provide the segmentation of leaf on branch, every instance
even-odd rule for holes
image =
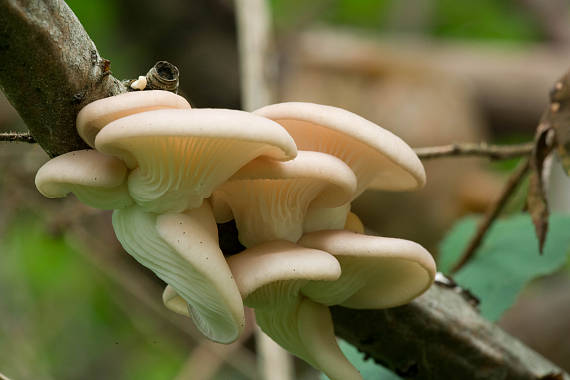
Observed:
[[[570,246],[570,215],[554,214],[550,216],[550,230],[545,246],[545,256],[538,256],[538,243],[534,235],[532,223],[529,216],[523,213],[499,220],[493,224],[477,255],[456,273],[453,278],[460,287],[468,289],[481,300],[479,307],[482,315],[492,321],[497,320],[515,301],[518,295],[530,281],[538,277],[552,273],[567,263]],[[442,272],[448,272],[459,258],[477,227],[477,218],[467,217],[456,223],[439,246],[438,267]]]
[[[542,254],[545,241],[548,229],[548,222],[549,212],[545,189],[546,189],[543,173],[544,165],[546,159],[553,149],[553,140],[552,135],[554,132],[548,120],[549,111],[543,115],[542,120],[537,129],[535,140],[535,145],[531,155],[530,162],[531,176],[530,174],[529,188],[527,198],[527,206],[535,228],[535,232],[539,242],[539,252]]]

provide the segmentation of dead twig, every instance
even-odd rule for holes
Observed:
[[[0,141],[9,142],[23,142],[32,144],[36,143],[36,140],[32,137],[30,133],[8,132],[3,132],[5,133],[0,133]]]
[[[452,269],[451,272],[454,273],[464,266],[474,255],[476,251],[481,244],[485,235],[495,220],[500,214],[507,202],[507,201],[514,192],[519,184],[522,180],[529,169],[529,159],[524,159],[518,166],[512,174],[499,197],[497,201],[488,209],[483,220],[478,225],[476,233],[473,237],[459,260]]]
[[[491,145],[484,142],[480,143],[467,143],[428,147],[415,148],[414,150],[420,159],[424,160],[438,158],[458,156],[478,156],[487,157],[494,160],[506,159],[527,156],[530,154],[533,148],[533,142],[521,144],[507,145]]]

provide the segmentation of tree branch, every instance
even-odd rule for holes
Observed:
[[[471,259],[482,242],[484,237],[494,221],[500,214],[510,197],[514,192],[530,168],[529,163],[529,159],[524,159],[511,175],[497,200],[487,211],[484,218],[478,225],[476,233],[470,241],[467,247],[458,261],[451,270],[452,274],[456,272],[461,268]]]
[[[32,135],[46,152],[51,156],[86,147],[75,131],[75,116],[82,106],[94,100],[126,91],[125,86],[110,74],[108,61],[101,58],[92,42],[73,13],[62,0],[27,1],[23,0],[0,0],[0,86],[26,123]],[[550,372],[562,371],[481,317],[469,304],[453,291],[434,287],[428,293],[406,306],[387,310],[360,311],[334,307],[333,312],[337,333],[372,357],[398,372],[418,379],[439,378],[536,379]]]
[[[126,92],[125,86],[111,75],[108,60],[101,58],[95,46],[70,8],[61,0],[40,0],[36,1],[16,0],[0,0],[0,73],[0,87],[25,122],[33,137],[51,157],[70,151],[88,147],[77,134],[75,128],[75,120],[78,112],[84,105],[97,99]]]
[[[336,306],[331,308],[336,332],[341,337],[354,345],[376,361],[383,364],[401,376],[415,380],[436,379],[534,380],[545,379],[548,374],[560,374],[559,379],[570,379],[564,372],[481,316],[462,295],[453,290],[434,285],[428,292],[405,306],[383,310],[353,310]]]
[[[533,141],[528,143],[511,145],[491,145],[484,143],[475,144],[473,143],[453,144],[440,146],[415,148],[414,150],[420,159],[424,160],[438,158],[458,156],[481,156],[496,160],[500,159],[517,158],[515,157],[527,156],[531,153],[533,146]]]

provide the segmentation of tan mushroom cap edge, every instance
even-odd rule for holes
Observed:
[[[94,102],[90,103],[80,110],[77,116],[76,124],[78,133],[85,142],[93,148],[95,145],[95,137],[102,128],[111,122],[120,118],[133,114],[147,111],[167,108],[182,109],[189,109],[191,107],[187,100],[180,96],[168,91],[158,90],[151,90],[147,91],[135,91],[101,99]]]
[[[150,269],[180,295],[198,329],[211,340],[222,343],[230,343],[236,340],[243,330],[245,323],[242,299],[219,245],[216,225],[208,202],[204,202],[200,208],[188,210],[182,213],[167,213],[159,215],[144,211],[137,205],[113,212],[113,226],[117,237],[125,250],[144,266]],[[180,308],[178,303],[176,311]]]
[[[246,305],[254,307],[257,322],[264,332],[283,347],[325,373],[333,380],[358,380],[362,377],[342,353],[335,339],[332,321],[328,307],[316,303],[299,294],[299,289],[309,281],[331,281],[337,278],[341,272],[337,261],[328,253],[312,249],[307,249],[286,241],[274,241],[250,248],[241,253],[228,258],[228,262]]]
[[[212,198],[216,220],[225,222],[232,213],[235,218],[241,243],[248,247],[271,240],[288,240],[294,242],[302,236],[304,218],[309,207],[333,207],[347,203],[353,195],[356,188],[356,178],[348,166],[338,158],[324,153],[307,151],[299,151],[296,158],[286,162],[281,162],[263,158],[259,158],[248,163],[215,191]],[[232,212],[228,213],[228,208],[219,203],[226,203]]]
[[[341,273],[341,269],[337,260],[331,255],[322,251],[303,247],[287,241],[279,240],[256,245],[226,259],[245,304],[251,307],[258,307],[271,302],[277,302],[270,291],[259,292],[274,284],[278,290],[280,282],[291,281],[297,281],[304,282],[308,280],[318,280],[331,281],[337,279]]]
[[[293,137],[299,150],[314,150],[335,155],[347,162],[355,172],[359,180],[357,195],[369,187],[390,191],[411,190],[423,187],[426,181],[424,168],[414,151],[400,138],[387,130],[368,120],[347,110],[335,107],[303,102],[288,102],[270,105],[259,109],[253,113],[278,121]],[[364,166],[366,174],[361,172]]]
[[[325,251],[336,257],[341,264],[342,276],[334,282],[310,282],[301,292],[314,301],[330,305],[338,304],[349,308],[362,309],[379,309],[397,306],[407,303],[427,290],[434,281],[436,270],[435,262],[429,252],[417,243],[407,240],[364,235],[345,230],[319,231],[306,234],[299,240],[298,245]]]
[[[129,176],[129,190],[133,199],[147,210],[155,212],[180,211],[189,208],[199,207],[203,199],[209,197],[214,189],[233,175],[237,170],[248,162],[258,157],[263,156],[278,160],[287,160],[296,156],[297,150],[294,142],[287,132],[278,124],[268,119],[242,111],[219,109],[194,109],[190,110],[159,110],[140,113],[121,118],[107,125],[96,137],[95,144],[98,150],[119,157],[133,170]]]
[[[133,202],[128,193],[126,183],[127,169],[122,161],[114,157],[92,150],[80,150],[66,153],[50,160],[43,165],[38,171],[35,178],[35,184],[40,193],[49,198],[58,198],[65,197],[69,192],[73,192],[82,202],[93,207],[104,209],[113,209],[126,207]]]

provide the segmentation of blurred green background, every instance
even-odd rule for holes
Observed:
[[[346,107],[388,127],[403,124],[407,128],[395,131],[413,145],[435,145],[459,140],[505,142],[530,140],[547,96],[547,89],[565,68],[570,34],[567,25],[570,7],[565,1],[439,0],[315,0],[270,0],[278,60],[276,79],[279,99],[319,101]],[[109,214],[84,207],[73,198],[48,201],[37,194],[33,183],[34,173],[48,157],[37,147],[1,144],[0,157],[0,373],[14,379],[190,379],[205,346],[188,322],[161,308],[161,283],[122,252],[110,230]],[[181,70],[181,89],[194,106],[240,108],[236,35],[232,1],[176,1],[124,0],[67,1],[95,42],[102,56],[111,60],[111,70],[116,77],[127,79],[143,75],[157,60],[168,60]],[[465,214],[481,212],[492,202],[515,161],[490,164],[483,160],[455,161],[427,165],[430,187],[419,195],[365,194],[354,207],[367,225],[381,234],[415,239],[436,254],[442,238],[457,219]],[[527,290],[501,322],[503,327],[570,371],[570,345],[559,340],[570,333],[564,307],[570,300],[559,295],[570,290],[567,269]],[[255,369],[253,342],[249,339],[236,348],[237,363],[230,364],[232,353],[215,361],[213,379],[252,379]],[[0,99],[0,131],[26,129],[5,99]],[[538,318],[537,309],[558,306],[553,330],[543,333],[541,323],[521,320],[520,313]],[[348,44],[361,49],[339,64],[339,52],[328,54],[320,37],[343,55],[347,32],[351,35]],[[298,379],[316,379],[319,375],[301,362],[296,362]],[[525,184],[509,207],[509,212],[519,212],[524,204]],[[412,209],[407,213],[398,211],[402,202]],[[432,105],[433,99],[439,99],[445,112]],[[452,182],[460,173],[470,178]],[[512,68],[515,61],[527,68]],[[425,115],[427,108],[438,115]],[[555,302],[545,294],[556,294]],[[384,104],[387,111],[377,111]]]

